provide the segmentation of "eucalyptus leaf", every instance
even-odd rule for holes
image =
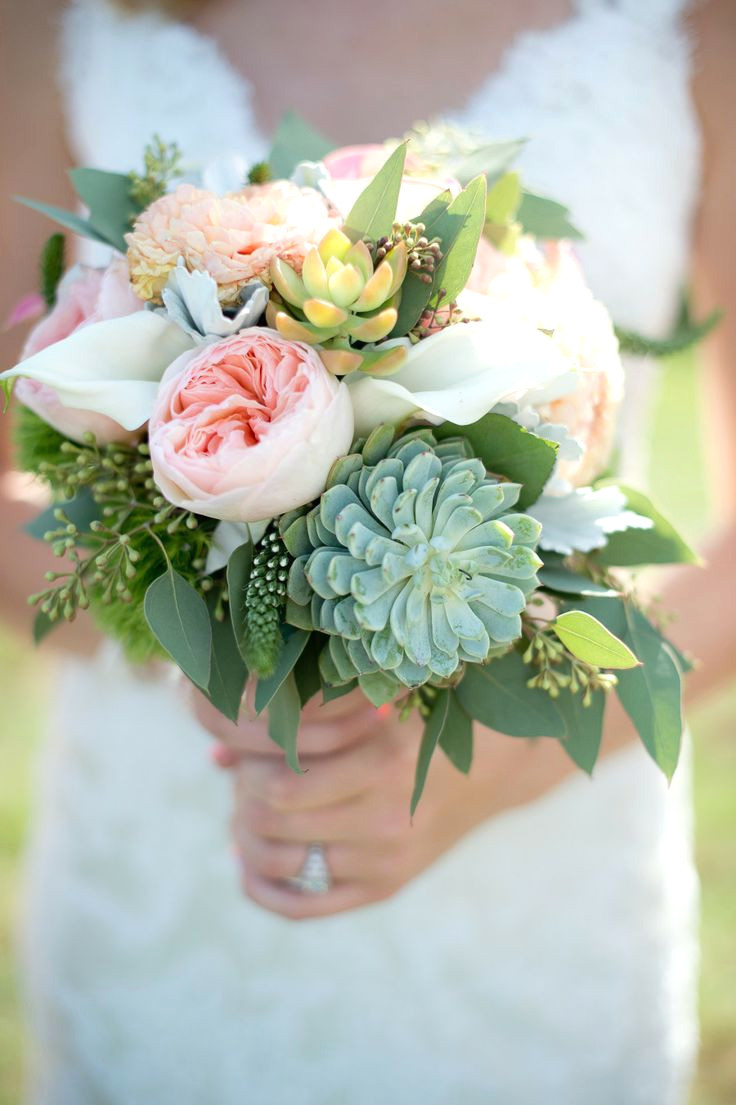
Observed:
[[[511,736],[526,737],[546,736],[560,738],[565,734],[564,724],[551,699],[544,691],[526,686],[533,673],[517,651],[513,650],[485,665],[472,664],[468,666],[465,676],[455,690],[460,703],[469,716],[483,725]]]
[[[251,542],[247,541],[234,550],[229,559],[226,572],[229,602],[230,619],[232,623],[234,636],[241,655],[245,663],[245,652],[246,612],[245,603],[246,591],[251,571],[253,559],[253,546]]]
[[[323,699],[323,703],[325,704],[345,696],[350,693],[358,687],[357,678],[344,684],[332,686],[323,683],[322,689]]]
[[[469,426],[459,426],[446,422],[432,430],[436,437],[443,439],[450,437],[463,436],[470,442],[476,455],[483,461],[489,471],[523,485],[518,504],[522,509],[536,501],[553,470],[556,459],[558,444],[536,436],[505,416],[491,413]]]
[[[308,642],[294,667],[294,674],[302,706],[312,699],[322,688],[319,667],[319,658],[321,651],[325,644],[325,638],[323,634],[312,633]]]
[[[619,593],[582,575],[563,567],[549,567],[545,566],[537,572],[541,586],[550,591],[563,594],[572,594],[584,596],[616,597]]]
[[[438,692],[430,714],[425,725],[424,732],[419,750],[416,768],[414,788],[411,800],[410,813],[414,815],[425,786],[429,766],[433,755],[447,722],[449,711],[451,693],[446,689]]]
[[[448,165],[448,172],[463,184],[481,172],[490,180],[497,177],[507,169],[519,155],[526,143],[526,139],[514,139],[480,145],[470,153],[457,159]]]
[[[629,647],[594,617],[585,611],[571,610],[560,614],[552,623],[550,627],[565,646],[575,657],[592,666],[609,669],[626,669],[638,666],[639,662]]]
[[[131,181],[128,175],[109,172],[93,168],[76,168],[68,172],[76,193],[89,210],[88,221],[92,228],[107,242],[122,253],[126,251],[125,235],[131,228],[132,222],[141,209],[131,198]]]
[[[683,726],[681,701],[682,683],[680,669],[671,647],[656,627],[631,603],[619,600],[585,599],[585,608],[629,645],[641,661],[642,667],[618,672],[616,692],[647,750],[666,775],[671,778],[678,762]]]
[[[45,215],[62,226],[81,236],[103,244],[109,244],[107,240],[93,228],[89,221],[76,213],[68,211],[59,207],[19,196],[13,196],[16,201],[28,207]]]
[[[258,680],[255,699],[255,711],[260,714],[270,704],[282,685],[292,673],[293,669],[307,645],[310,635],[308,631],[294,629],[285,641],[278,660],[274,674],[267,679]]]
[[[32,636],[35,645],[40,645],[45,638],[60,624],[59,620],[53,621],[40,609],[35,615],[32,628]]]
[[[285,751],[287,765],[298,774],[302,773],[298,758],[297,740],[301,711],[301,704],[294,674],[290,673],[282,682],[268,705],[268,731],[271,739]]]
[[[524,190],[518,211],[517,217],[525,232],[541,239],[555,240],[560,239],[582,239],[584,235],[569,221],[569,209],[562,204],[546,197]]]
[[[303,161],[320,161],[335,147],[335,143],[322,134],[294,112],[287,112],[282,117],[276,129],[268,159],[274,178],[289,178],[298,164]]]
[[[246,666],[239,651],[231,621],[227,618],[220,620],[214,616],[213,603],[208,602],[212,643],[209,681],[205,693],[210,702],[225,716],[237,724],[239,716],[242,698],[248,674]]]
[[[488,190],[486,201],[486,219],[495,225],[504,226],[513,221],[521,202],[522,193],[519,174],[514,172],[505,172]]]
[[[356,200],[345,220],[344,231],[355,239],[366,237],[376,239],[389,234],[395,219],[407,148],[407,143],[402,143],[391,154],[386,162]]]
[[[212,635],[208,610],[204,600],[198,593],[180,574],[169,568],[164,574],[155,579],[147,589],[144,601],[144,613],[150,629],[161,645],[185,674],[200,688],[206,689],[209,683],[212,642]]]
[[[444,255],[434,275],[432,286],[433,290],[444,289],[445,293],[438,304],[451,303],[465,287],[469,278],[475,259],[486,216],[486,184],[484,176],[478,176],[471,181],[450,206],[447,214],[463,216],[463,225],[449,246],[443,248]]]
[[[612,480],[597,483],[595,487],[618,486],[626,498],[629,510],[652,520],[653,526],[648,529],[629,529],[610,534],[605,547],[595,553],[596,561],[605,566],[631,567],[655,564],[671,564],[680,563],[701,564],[700,558],[670,523],[656,508],[649,498],[640,492]]]
[[[619,674],[617,689],[618,697],[635,726],[647,750],[669,779],[673,776],[679,757],[683,729],[682,706],[682,681],[680,669],[671,648],[658,631],[638,609],[628,606],[625,610],[629,640],[643,662],[642,668]]]
[[[402,285],[397,320],[391,335],[393,337],[405,336],[415,325],[434,293],[435,286],[434,281],[428,284],[417,278],[410,271]],[[449,190],[435,197],[412,221],[424,223],[426,236],[429,240],[438,236],[444,242],[451,242],[462,227],[464,219],[460,214],[448,215],[453,198]]]
[[[595,691],[592,695],[592,700],[588,706],[583,705],[583,693],[572,694],[569,690],[562,690],[555,700],[555,706],[562,718],[565,726],[565,735],[561,742],[562,747],[574,763],[587,773],[591,774],[596,763],[601,745],[606,696],[603,691]]]
[[[451,690],[447,721],[440,735],[439,744],[448,758],[458,770],[467,774],[472,764],[473,748],[473,727],[472,720],[463,708],[456,694]]]

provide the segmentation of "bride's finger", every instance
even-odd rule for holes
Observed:
[[[244,872],[250,871],[268,880],[282,882],[297,877],[302,870],[307,854],[308,845],[269,841],[248,834],[235,843]],[[391,875],[391,857],[389,852],[338,843],[325,845],[325,854],[332,879],[339,882],[353,881],[358,882],[383,880]]]
[[[379,846],[384,842],[393,839],[409,827],[410,821],[408,800],[394,809],[384,808],[373,801],[364,801],[359,798],[327,806],[307,810],[291,811],[276,810],[262,801],[254,800],[243,803],[238,812],[238,820],[244,831],[265,839],[306,844],[315,841],[327,843],[340,842],[349,843],[375,840]]]
[[[245,893],[257,904],[270,911],[291,920],[305,920],[327,916],[361,907],[387,896],[393,891],[378,892],[368,883],[347,882],[343,883],[337,882],[325,894],[306,894],[301,891],[265,878],[253,871],[245,870],[242,882]]]

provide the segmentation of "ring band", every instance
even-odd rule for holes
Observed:
[[[305,894],[325,894],[331,889],[332,881],[324,846],[317,842],[309,844],[303,865],[298,875],[288,880],[291,886]]]

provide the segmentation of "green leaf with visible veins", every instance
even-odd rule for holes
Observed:
[[[513,651],[484,665],[469,664],[465,676],[455,690],[460,703],[471,718],[488,727],[511,736],[526,737],[563,737],[565,733],[564,724],[549,695],[539,689],[527,687],[527,683],[536,671],[525,663],[517,651]]]
[[[560,614],[549,626],[570,652],[585,663],[595,667],[610,669],[626,669],[638,666],[639,662],[627,645],[590,614],[579,610],[571,610]]]
[[[555,465],[558,446],[526,430],[508,417],[498,414],[488,414],[470,426],[461,426],[446,422],[432,430],[437,439],[460,436],[470,441],[475,453],[484,463],[489,471],[523,485],[518,504],[522,509],[537,500]]]
[[[205,689],[209,685],[212,641],[212,637],[209,614],[204,599],[179,573],[169,569],[151,583],[146,592],[144,603],[144,613],[150,629],[161,645],[181,669],[198,687]]]
[[[457,769],[466,774],[469,772],[472,763],[473,749],[473,727],[472,720],[463,708],[453,690],[450,695],[450,700],[447,721],[440,735],[439,744],[449,759]]]
[[[410,811],[413,817],[425,786],[429,766],[433,755],[447,722],[451,696],[449,690],[440,690],[437,695],[430,714],[426,722],[423,736],[420,746],[416,768],[415,781],[411,802]]]
[[[288,766],[298,774],[302,774],[297,751],[297,740],[301,711],[301,703],[293,671],[281,684],[269,703],[268,712],[268,732],[272,740],[284,750]]]
[[[245,662],[245,632],[246,628],[245,605],[245,599],[247,586],[250,576],[253,559],[253,544],[247,541],[234,550],[229,559],[227,567],[227,583],[228,589],[230,618],[232,622],[234,635],[241,655]]]
[[[271,702],[278,692],[284,682],[288,679],[307,644],[310,636],[310,632],[296,629],[292,631],[286,640],[280,654],[274,674],[268,678],[258,680],[255,699],[255,711],[260,714]]]
[[[602,691],[593,692],[591,704],[587,706],[583,705],[583,696],[581,692],[573,694],[568,690],[563,689],[555,700],[555,706],[562,718],[565,726],[565,735],[561,742],[562,747],[574,763],[587,773],[591,775],[597,760],[601,744],[606,694]]]
[[[376,239],[389,234],[395,219],[407,148],[406,143],[402,143],[392,153],[386,162],[356,200],[345,220],[344,231],[355,239],[366,237]]]
[[[209,701],[225,716],[237,724],[243,694],[248,673],[238,648],[232,623],[228,617],[218,620],[214,615],[214,603],[208,601],[212,639],[211,666],[209,684],[204,692]]]
[[[637,490],[621,485],[615,480],[597,482],[596,487],[617,486],[626,497],[628,509],[651,520],[653,524],[650,529],[638,529],[632,528],[609,534],[605,547],[593,554],[595,561],[605,566],[633,567],[646,565],[683,563],[700,564],[700,558],[665,517],[655,507],[649,498]]]
[[[128,175],[108,172],[92,168],[79,168],[68,171],[76,193],[89,210],[88,223],[107,242],[122,253],[126,252],[125,234],[130,230],[133,220],[141,208],[131,199],[131,181]]]

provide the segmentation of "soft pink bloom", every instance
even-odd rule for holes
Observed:
[[[366,144],[339,148],[328,153],[322,161],[333,179],[355,179],[369,178],[375,175],[385,163],[392,151],[390,147],[380,144]],[[420,174],[426,169],[425,162],[408,150],[405,163],[405,171],[409,174],[415,173]]]
[[[481,236],[479,243],[473,268],[466,286],[468,290],[484,294],[488,294],[494,279],[500,275],[506,273],[509,268],[510,258],[491,244],[486,237]]]
[[[39,317],[44,313],[45,305],[43,298],[39,293],[33,292],[25,295],[14,305],[5,321],[3,329],[7,330],[15,326]]]
[[[377,145],[361,145],[341,148],[331,152],[323,160],[331,178],[321,184],[322,190],[343,218],[347,215],[359,196],[386,162],[392,151],[389,146]],[[405,162],[405,174],[402,181],[396,215],[397,221],[402,222],[417,217],[426,206],[443,191],[448,190],[455,196],[461,189],[459,182],[453,178],[442,178],[437,175],[433,168],[409,150]]]
[[[283,257],[299,272],[309,245],[317,244],[336,221],[330,214],[325,200],[315,189],[299,187],[288,181],[281,180],[249,187],[222,197],[187,183],[157,200],[138,217],[131,233],[126,236],[131,280],[136,291],[143,299],[158,299],[172,269],[181,256],[189,270],[206,271],[218,284],[220,302],[234,304],[243,285],[257,278],[268,284],[268,271],[272,258]]]
[[[287,341],[268,328],[248,328],[227,339],[179,357],[165,373],[148,431],[156,482],[169,502],[203,515],[229,521],[252,522],[267,519],[307,503],[321,495],[331,464],[350,449],[353,433],[353,414],[348,388],[325,370],[318,353],[305,344]]]
[[[579,384],[572,393],[550,403],[541,409],[542,417],[552,422],[562,423],[583,446],[584,452],[580,461],[560,461],[558,474],[577,486],[588,485],[598,476],[608,462],[614,439],[617,416],[624,390],[624,374],[612,321],[606,309],[592,294],[572,247],[566,242],[548,243],[545,249],[545,266],[537,273],[538,290],[549,316],[545,324],[554,328],[553,341],[579,375]]]
[[[30,333],[23,348],[21,360],[25,360],[44,349],[65,339],[80,329],[97,322],[125,316],[142,309],[144,305],[132,292],[124,259],[117,257],[105,270],[78,265],[69,270],[62,279],[57,290],[57,302],[48,315],[39,322]],[[60,432],[74,440],[81,440],[85,432],[92,432],[101,444],[128,439],[134,437],[110,417],[94,411],[65,406],[60,401],[54,387],[21,375],[16,381],[14,392],[17,399]]]

